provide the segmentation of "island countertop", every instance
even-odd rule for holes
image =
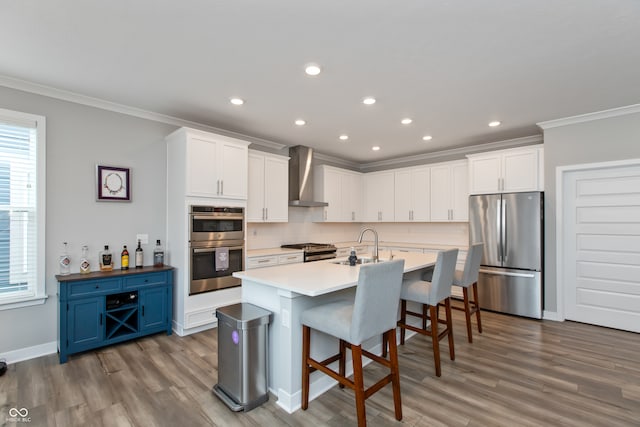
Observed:
[[[326,294],[355,286],[358,281],[360,265],[352,267],[348,265],[335,264],[336,260],[320,261],[276,266],[260,269],[255,269],[233,273],[234,277],[264,285],[312,297]],[[405,259],[404,273],[423,269],[435,265],[437,255],[408,252],[394,255],[394,259]]]

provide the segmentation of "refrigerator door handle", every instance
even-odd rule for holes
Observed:
[[[507,255],[508,251],[507,244],[507,217],[506,200],[502,198],[501,221],[501,234],[502,240],[501,244],[502,250],[502,259],[503,263],[507,263]]]
[[[507,272],[492,270],[481,269],[478,271],[481,273],[497,275],[516,277],[530,278],[534,278],[536,276],[532,273],[521,273]]]
[[[498,261],[502,264],[502,233],[501,216],[502,218],[501,211],[501,201],[500,199],[496,201],[496,231],[497,235],[496,237]]]

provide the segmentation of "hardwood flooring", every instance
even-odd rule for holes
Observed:
[[[454,329],[456,360],[442,359],[442,377],[435,377],[430,340],[422,336],[414,336],[398,349],[404,419],[395,421],[391,387],[387,386],[366,401],[367,423],[373,426],[640,426],[640,334],[631,333],[570,322],[536,321],[482,311],[483,333],[478,334],[474,323],[474,343],[467,343],[463,313],[454,312]],[[60,365],[56,354],[11,365],[0,381],[0,425],[59,426],[356,426],[355,399],[351,390],[336,387],[310,403],[309,410],[288,414],[276,405],[273,396],[266,404],[247,413],[232,413],[209,391],[217,381],[217,333],[215,329],[185,337],[160,334],[115,346],[72,356],[66,364]],[[10,408],[28,408],[31,423],[8,421]],[[374,363],[365,367],[365,381],[384,375]],[[442,351],[447,355],[448,345],[443,340]]]

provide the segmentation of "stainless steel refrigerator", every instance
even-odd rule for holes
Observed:
[[[469,223],[470,243],[484,242],[484,249],[478,282],[479,302],[481,308],[512,314],[535,318],[542,318],[543,302],[543,234],[544,230],[543,211],[543,192],[528,192],[481,195],[471,195],[469,201]]]

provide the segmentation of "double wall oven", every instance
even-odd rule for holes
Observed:
[[[229,288],[241,285],[241,280],[233,277],[232,273],[244,270],[244,208],[238,207],[227,207],[197,206],[190,206],[189,219],[190,232],[189,248],[190,280],[189,295]]]

